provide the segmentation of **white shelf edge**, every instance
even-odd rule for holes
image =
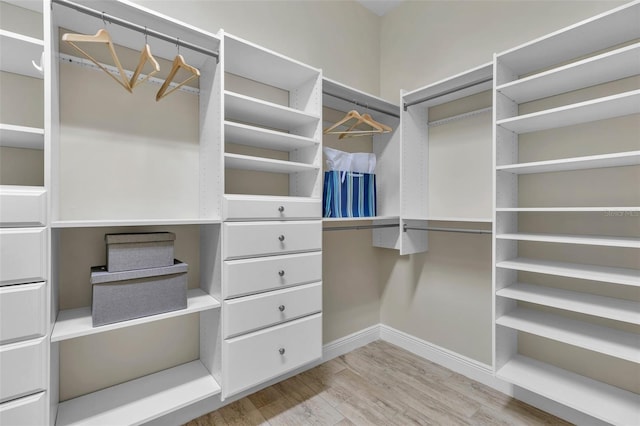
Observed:
[[[507,269],[560,276],[625,285],[640,287],[640,270],[629,268],[610,267],[594,265],[562,262],[524,258],[516,258],[511,260],[507,260],[496,263],[497,268]]]
[[[235,144],[252,146],[260,148],[283,150],[294,150],[300,148],[316,146],[321,142],[310,138],[288,133],[281,132],[226,120],[224,121],[225,133],[225,142]],[[256,139],[251,143],[227,140],[227,128],[234,129],[231,131],[238,131],[242,133],[251,135]],[[266,142],[257,144],[255,141],[261,139]]]
[[[94,424],[110,425],[123,424],[142,424],[158,418],[164,415],[220,393],[222,389],[200,360],[197,360],[133,380],[60,403],[56,420],[56,426],[64,426]]]
[[[633,206],[627,207],[621,207],[618,206],[614,207],[537,207],[515,208],[496,208],[496,212],[630,212],[628,213],[640,212],[640,207]]]
[[[44,129],[24,126],[0,123],[0,146],[5,147],[22,148],[27,149],[44,150]]]
[[[519,307],[496,319],[498,325],[592,351],[636,363],[640,363],[640,352],[639,348],[640,338],[637,334],[589,323],[534,309]]]
[[[269,195],[263,195],[241,194],[224,194],[224,197],[230,200],[253,200],[276,201],[297,202],[322,201],[322,197],[311,197],[291,196]]]
[[[283,160],[277,160],[273,159],[236,154],[225,153],[225,168],[232,169],[250,170],[277,173],[290,173],[310,171],[318,171],[320,167],[307,164]]]
[[[515,233],[496,234],[496,239],[523,241],[560,243],[569,244],[592,245],[614,247],[640,248],[640,238],[626,237],[593,236],[581,235],[557,234]]]
[[[518,174],[543,173],[589,169],[640,165],[640,151],[624,152],[580,157],[566,158],[562,159],[497,166],[495,170]]]
[[[77,228],[100,227],[118,227],[141,226],[161,226],[184,225],[201,225],[218,224],[222,223],[222,219],[200,219],[196,218],[194,219],[139,219],[87,220],[56,220],[51,223],[51,228]]]
[[[115,323],[97,327],[93,327],[92,323],[91,308],[87,307],[59,311],[51,336],[51,342],[57,342],[124,328],[175,317],[186,315],[220,307],[220,302],[200,289],[189,289],[187,295],[187,308],[183,309]]]
[[[490,218],[475,218],[453,217],[402,217],[403,220],[412,221],[432,221],[455,222],[464,222],[485,223],[492,223],[494,219]]]
[[[609,297],[555,288],[524,283],[516,283],[497,291],[496,296],[521,301],[594,316],[640,325],[640,302]]]
[[[562,404],[602,420],[615,424],[635,424],[640,416],[640,397],[636,394],[577,374],[518,354],[495,373],[497,377],[508,382],[541,395]]]
[[[44,48],[44,42],[43,40],[6,30],[0,28],[0,38],[7,38],[14,39],[22,43],[31,44]]]
[[[324,217],[322,218],[323,222],[328,222],[332,223],[339,222],[364,221],[388,220],[398,220],[399,222],[400,216],[374,216],[372,217],[339,217],[341,218]]]
[[[243,102],[259,105],[262,107],[289,114],[295,116],[304,117],[308,122],[319,121],[321,117],[315,114],[311,114],[300,110],[270,102],[228,90],[224,90],[224,96],[234,98]]]

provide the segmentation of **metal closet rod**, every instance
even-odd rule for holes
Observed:
[[[471,229],[451,228],[429,227],[411,227],[404,223],[403,230],[405,233],[409,230],[431,231],[444,232],[465,233],[478,234],[492,234],[492,230]]]
[[[400,118],[400,114],[395,114],[378,108],[370,106],[367,104],[358,103],[356,99],[351,99],[337,95],[324,91],[322,93],[335,98],[338,99],[342,100],[346,102],[353,103],[357,106],[361,106],[371,110],[379,112],[396,118]]]
[[[469,83],[465,85],[454,88],[426,97],[408,103],[404,103],[403,107],[406,112],[408,107],[441,97],[453,93],[472,87],[493,81],[493,77],[489,77]]]
[[[361,225],[347,226],[331,227],[323,228],[323,231],[333,231],[354,230],[360,230],[373,229],[384,228],[399,227],[399,224],[380,224],[378,225]],[[344,218],[347,220],[349,218]]]
[[[181,40],[176,37],[172,37],[154,30],[148,28],[116,17],[87,7],[67,0],[52,0],[53,3],[73,9],[80,12],[109,22],[140,33],[175,44],[206,55],[214,57],[218,59],[220,53],[212,51],[191,43]]]

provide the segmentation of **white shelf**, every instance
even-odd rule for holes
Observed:
[[[406,220],[417,220],[438,221],[464,222],[490,223],[494,222],[492,218],[476,218],[454,217],[429,217],[424,219],[403,218]]]
[[[383,116],[377,114],[385,114],[399,119],[400,115],[400,107],[381,98],[366,93],[330,79],[323,77],[322,87],[323,95],[323,106],[344,112],[348,112],[356,107],[365,107],[375,120],[384,120]],[[335,124],[331,122],[329,125]]]
[[[496,267],[501,268],[560,276],[619,284],[640,287],[640,269],[610,267],[586,264],[582,264],[523,258],[516,258],[516,259],[497,262]]]
[[[640,417],[640,397],[636,394],[568,371],[521,355],[517,355],[506,363],[496,374],[499,378],[557,402],[585,413],[599,419],[613,424],[626,425],[632,425],[637,424]]]
[[[640,207],[631,206],[629,207],[538,207],[516,208],[496,208],[496,212],[624,212],[632,213],[640,211]]]
[[[640,238],[630,237],[589,236],[587,235],[551,234],[523,233],[507,233],[495,235],[497,239],[523,241],[546,242],[570,244],[591,245],[613,247],[640,248]]]
[[[235,121],[284,130],[294,132],[301,126],[310,125],[319,122],[320,117],[297,110],[236,93],[224,91],[225,111],[225,119]]]
[[[220,393],[220,386],[200,361],[193,361],[188,363],[73,399],[60,403],[55,426],[86,425],[136,425],[148,422],[164,415]]]
[[[517,308],[495,320],[496,324],[513,329],[600,353],[640,364],[640,335],[569,318],[533,309],[523,308]]]
[[[81,228],[104,227],[146,226],[161,226],[184,225],[201,225],[220,224],[222,219],[201,219],[197,218],[195,219],[141,219],[87,220],[57,220],[52,222],[52,228]]]
[[[340,222],[365,221],[389,220],[399,221],[399,216],[375,216],[373,217],[349,217],[351,218],[343,217],[338,218],[326,217],[322,218],[323,222],[333,222],[331,223]]]
[[[41,79],[44,77],[32,64],[32,60],[39,64],[44,48],[44,41],[9,31],[0,29],[0,44],[2,47],[0,57],[0,70],[3,71]]]
[[[30,149],[43,150],[44,148],[44,129],[6,124],[0,123],[0,147],[9,147]]]
[[[585,293],[523,283],[516,283],[496,292],[497,296],[580,313],[640,325],[640,302],[601,296]]]
[[[620,79],[640,74],[640,42],[625,47],[531,76],[496,87],[497,91],[505,95],[517,103],[522,103],[542,98]]]
[[[497,121],[496,124],[515,133],[520,134],[563,127],[628,115],[640,112],[640,89],[628,92],[550,109]]]
[[[627,152],[568,158],[555,160],[544,161],[497,166],[495,170],[518,174],[546,173],[553,172],[570,171],[601,168],[631,166],[640,165],[640,151],[631,151]]]
[[[277,173],[292,173],[319,170],[319,168],[311,165],[289,161],[269,159],[269,158],[258,157],[227,153],[225,156],[225,168]]]
[[[225,143],[231,143],[275,150],[284,151],[292,151],[301,148],[305,148],[319,145],[319,142],[309,138],[281,132],[261,128],[243,124],[225,121],[224,128]]]
[[[138,325],[174,317],[186,315],[220,307],[220,302],[200,289],[189,289],[187,296],[187,308],[183,309],[115,323],[97,327],[93,327],[92,323],[91,308],[87,307],[65,310],[59,312],[51,336],[51,341],[56,342],[80,337],[114,330]]]

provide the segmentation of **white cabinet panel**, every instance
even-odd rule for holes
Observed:
[[[232,395],[285,373],[322,357],[322,313],[224,341],[223,348],[223,391],[226,396]]]
[[[40,339],[0,346],[0,402],[23,396],[40,391],[45,390],[46,384],[46,356],[47,338],[40,338]]]
[[[291,222],[280,221],[265,223],[266,222],[224,223],[224,251],[225,259],[266,255],[283,254],[299,251],[307,251],[320,250],[322,245],[322,221],[305,221]]]
[[[225,261],[223,268],[223,298],[229,298],[283,288],[306,283],[320,281],[322,276],[322,252],[313,252],[260,258]]]
[[[3,184],[0,188],[0,227],[13,227],[44,226],[46,223],[46,191],[41,187],[11,186]]]
[[[0,285],[8,285],[12,284],[45,281],[47,253],[46,246],[46,228],[34,228],[32,229],[0,229]]]
[[[8,426],[37,426],[44,425],[46,421],[47,401],[45,391],[37,394],[0,404],[0,424]]]
[[[311,219],[321,219],[322,215],[321,206],[321,199],[316,199],[288,197],[257,197],[243,196],[238,198],[231,196],[225,196],[224,201],[224,220],[288,220]]]
[[[288,321],[322,311],[322,289],[321,282],[250,296],[239,298],[224,302],[223,309],[224,338],[225,338]]]
[[[43,336],[46,334],[46,283],[40,281],[40,283],[17,285],[0,287],[0,310],[2,317],[2,321],[0,321],[0,344],[2,344]]]

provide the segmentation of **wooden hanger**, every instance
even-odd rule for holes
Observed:
[[[182,56],[178,54],[175,58],[171,69],[165,81],[158,92],[156,96],[156,102],[163,98],[172,93],[179,88],[183,86],[190,81],[200,76],[200,73],[198,69],[187,64]],[[184,69],[191,73],[192,75],[174,87],[167,91],[167,89],[172,81],[175,77],[177,73],[180,69]]]
[[[342,131],[335,131],[335,129],[353,119],[359,120],[363,117],[355,110],[351,110],[340,120],[334,124],[330,127],[324,130],[323,134],[342,134]]]
[[[392,131],[390,127],[378,122],[372,118],[370,114],[366,113],[361,115],[361,117],[358,121],[345,131],[340,134],[339,139],[342,139],[348,137],[354,137],[370,135],[375,134],[388,133]],[[365,124],[369,125],[373,129],[367,130],[355,130],[356,127],[361,124]]]
[[[111,77],[119,84],[124,87],[127,91],[132,92],[131,87],[124,70],[119,61],[113,43],[109,34],[105,29],[101,29],[94,35],[76,34],[68,33],[63,35],[62,40],[66,42],[80,52]],[[81,48],[74,43],[103,43],[107,45],[114,63],[118,70],[120,78],[118,78],[107,70],[104,66]]]
[[[129,85],[132,89],[144,82],[151,77],[160,71],[160,67],[158,63],[151,53],[149,44],[145,44],[145,47],[142,49],[139,63],[130,81],[129,80]],[[153,70],[147,74],[144,78],[137,82],[137,80],[143,70],[144,66],[147,62],[150,62],[153,68]]]

